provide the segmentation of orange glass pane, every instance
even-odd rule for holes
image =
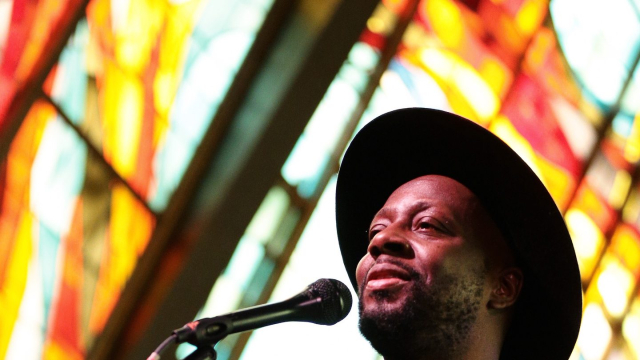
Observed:
[[[576,186],[575,177],[565,169],[549,161],[542,156],[536,155],[536,164],[540,172],[540,175],[545,186],[552,196],[558,207],[561,211],[567,208],[572,194]]]
[[[543,89],[534,79],[521,74],[516,80],[511,90],[512,94],[507,100],[501,110],[503,114],[509,118],[517,130],[527,139],[538,154],[554,164],[566,170],[572,177],[577,178],[581,172],[582,164],[575,155],[557,118]]]
[[[585,182],[583,182],[579,187],[574,200],[572,206],[584,211],[598,226],[602,230],[603,234],[607,234],[614,229],[613,228],[618,217],[617,213],[613,210],[601,196],[594,191],[590,185]]]
[[[31,109],[14,139],[7,155],[4,184],[2,198],[0,224],[0,306],[3,310],[0,314],[0,358],[4,358],[22,299],[27,279],[27,269],[32,253],[34,219],[29,210],[29,196],[30,170],[35,158],[45,125],[52,120],[54,113],[52,108],[45,103],[37,102]]]
[[[548,93],[560,94],[571,103],[578,107],[582,98],[581,91],[578,85],[577,85],[558,50],[555,35],[552,30],[542,27],[533,37],[531,43],[526,52],[523,67],[524,72],[536,80]],[[590,116],[593,111],[590,111],[586,113],[590,119],[595,116]]]
[[[82,292],[83,288],[84,263],[82,250],[83,244],[82,201],[79,201],[76,207],[69,235],[63,239],[63,263],[57,300],[52,309],[51,324],[49,328],[45,344],[44,356],[55,356],[64,354],[64,358],[79,359],[85,351],[81,333]]]

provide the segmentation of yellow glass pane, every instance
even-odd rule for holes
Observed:
[[[371,17],[367,21],[367,26],[368,30],[375,34],[379,34],[385,36],[389,35],[392,32],[397,20],[397,15],[393,12],[386,6],[377,6],[374,12]]]
[[[576,185],[574,179],[567,171],[551,162],[540,156],[536,155],[536,164],[539,169],[542,176],[543,182],[556,203],[559,209],[563,210],[567,208],[572,192]]]
[[[536,163],[537,156],[536,155],[528,141],[520,134],[506,117],[499,114],[491,124],[489,128],[491,131],[499,137],[515,151],[544,182],[541,172]]]
[[[502,63],[492,58],[486,58],[482,63],[479,69],[479,72],[481,76],[487,83],[494,93],[501,97],[508,89],[508,86],[511,85],[512,77],[510,70]]]
[[[611,327],[605,316],[601,306],[592,302],[586,306],[577,342],[577,345],[583,357],[588,360],[602,359],[610,344],[612,337],[612,332]]]
[[[541,0],[526,0],[522,5],[515,18],[515,22],[521,33],[527,37],[531,36],[533,33],[539,26],[547,12],[547,1]]]
[[[571,208],[565,213],[565,220],[571,236],[579,265],[582,279],[584,281],[588,280],[593,272],[596,266],[605,243],[604,236],[596,224],[589,216],[579,209]]]
[[[123,72],[113,63],[109,63],[105,70],[105,81],[103,89],[102,100],[104,107],[104,129],[105,133],[104,152],[105,157],[125,179],[133,176],[136,170],[139,140],[141,131],[144,95],[142,85],[139,79]]]
[[[545,29],[543,29],[536,34],[526,52],[526,64],[532,71],[536,71],[541,68],[544,64],[555,45],[555,37],[554,33]]]
[[[2,214],[0,220],[0,310],[0,358],[4,358],[6,354],[13,329],[16,322],[27,282],[28,267],[33,255],[32,247],[38,240],[33,238],[34,220],[29,208],[31,168],[38,151],[39,146],[45,126],[53,119],[54,111],[52,107],[42,102],[36,102],[32,107],[23,122],[11,145],[7,158],[4,188],[2,198],[3,202],[0,206]]]
[[[630,223],[636,223],[639,218],[640,220],[640,194],[637,187],[632,189],[628,199],[623,208],[622,213],[622,217],[625,222]]]
[[[182,71],[186,57],[185,55],[188,44],[188,40],[192,34],[195,23],[199,18],[193,14],[200,8],[201,1],[197,0],[168,6],[164,15],[164,25],[161,31],[158,62],[158,66],[154,81],[154,103],[156,112],[164,116],[168,116],[169,110],[173,103],[174,97],[182,80]]]
[[[624,148],[624,155],[625,159],[631,163],[637,163],[640,159],[640,114],[637,114],[634,119],[631,131]]]
[[[612,208],[608,206],[605,202],[590,186],[587,181],[583,181],[579,188],[572,206],[580,209],[586,213],[596,223],[603,233],[606,233],[612,230],[615,224],[617,218],[615,213]]]
[[[498,110],[500,105],[500,101],[490,87],[478,73],[469,65],[465,63],[456,69],[453,75],[454,84],[474,109],[480,118],[488,120],[494,117]]]
[[[432,48],[422,50],[419,56],[422,67],[438,81],[443,83],[457,92],[469,105],[474,110],[482,125],[486,125],[496,114],[500,105],[500,101],[492,89],[474,68],[454,53]]]
[[[94,334],[101,331],[136,263],[138,258],[144,250],[151,235],[155,222],[153,215],[120,183],[113,186],[111,198],[111,221],[109,225],[109,239],[102,262],[99,278],[96,284],[96,289],[89,324],[90,329]]]
[[[129,4],[130,7],[124,9],[131,15],[122,14],[113,18],[112,24],[112,28],[114,32],[115,48],[115,58],[119,66],[131,73],[138,74],[142,72],[144,67],[148,65],[152,50],[156,45],[159,33],[163,24],[163,6],[154,6],[152,2],[140,1],[134,1]]]
[[[32,254],[32,244],[35,243],[32,237],[33,218],[29,212],[23,212],[19,221],[17,234],[13,240],[15,245],[7,264],[4,278],[0,280],[2,285],[0,288],[0,313],[0,358],[4,358],[15,322],[16,321],[27,281],[28,267]]]
[[[622,333],[635,357],[640,359],[640,300],[636,299],[631,307],[622,324]]]
[[[638,232],[631,226],[623,224],[618,227],[613,235],[609,251],[615,253],[625,266],[628,269],[637,277],[640,273],[640,240]]]
[[[631,177],[629,173],[623,170],[617,170],[612,187],[608,197],[609,202],[616,210],[622,207],[629,191],[631,184]]]
[[[596,276],[595,280],[597,285],[597,289],[602,299],[605,308],[610,315],[616,318],[621,318],[626,310],[635,282],[633,275],[624,266],[617,258],[608,252],[602,259],[599,272]]]
[[[464,38],[463,20],[459,8],[453,1],[447,0],[432,0],[430,1],[423,1],[420,6],[430,21],[434,31],[445,46],[455,49],[460,47]]]

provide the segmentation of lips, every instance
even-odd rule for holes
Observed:
[[[402,268],[396,265],[387,263],[383,263],[374,265],[367,274],[365,287],[370,290],[380,290],[387,289],[404,284],[410,280],[411,278],[408,272]]]

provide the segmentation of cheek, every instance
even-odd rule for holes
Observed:
[[[462,276],[466,276],[470,274],[474,274],[483,273],[485,266],[483,253],[478,249],[470,247],[462,247],[460,248],[452,249],[451,253],[442,261],[442,267],[445,268],[448,273],[455,274]]]
[[[371,258],[367,253],[360,261],[357,266],[356,271],[356,279],[358,284],[358,288],[359,288],[364,280],[365,277],[368,270],[371,266],[371,262],[372,260]]]
[[[447,263],[450,257],[450,250],[445,246],[433,244],[430,246],[413,246],[416,256],[416,264],[424,273],[432,276],[440,272],[442,268],[447,266]]]
[[[450,243],[432,243],[427,246],[414,246],[414,250],[416,254],[417,266],[426,278],[430,281],[443,275],[458,275],[465,274],[468,267],[475,263],[474,256],[468,250],[451,241]]]

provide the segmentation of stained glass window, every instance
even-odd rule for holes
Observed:
[[[0,3],[0,56],[2,67],[0,82],[0,125],[6,135],[11,121],[21,124],[2,163],[0,182],[0,306],[3,310],[0,331],[0,358],[84,358],[108,320],[128,279],[152,236],[158,217],[166,208],[258,31],[271,5],[271,0],[154,2],[97,0],[88,2],[30,1],[14,0]],[[41,88],[22,88],[51,56],[47,53],[50,44],[65,40],[59,29],[71,25],[76,27]],[[38,92],[38,98],[24,119],[9,119],[23,92]],[[76,23],[68,16],[79,6],[85,6],[84,17]]]
[[[293,48],[306,50],[315,46],[311,33],[282,31],[286,20],[273,21],[281,27],[264,25],[276,4],[288,15],[292,9],[286,0],[89,1],[0,1],[0,358],[83,358],[90,352],[114,310],[123,304],[120,295],[165,220],[163,214],[184,211],[197,213],[206,222],[206,203],[179,209],[171,200],[184,183],[203,181],[203,173],[185,180],[195,154],[222,151],[242,146],[238,153],[269,152],[273,144],[262,142],[259,125],[251,119],[275,99],[285,105],[287,91],[302,69],[278,71],[278,66],[292,67]],[[422,106],[457,112],[496,133],[525,159],[549,190],[568,223],[583,281],[585,305],[583,323],[572,359],[640,359],[640,5],[637,0],[371,0],[377,5],[284,162],[263,165],[280,174],[275,182],[267,187],[208,299],[193,317],[210,316],[295,294],[319,276],[339,278],[348,283],[336,247],[333,224],[333,177],[352,134],[376,115],[399,107]],[[300,358],[302,349],[316,348],[318,358],[375,358],[376,354],[357,333],[355,308],[345,322],[329,329],[293,324],[240,334],[218,344],[219,359],[251,359],[272,352],[278,335],[296,336],[296,346],[278,358]],[[301,29],[321,30],[320,19],[345,11],[339,6],[347,1],[298,2],[307,22],[295,24]],[[268,62],[251,52],[263,30],[284,43]],[[261,146],[253,150],[246,142],[233,145],[236,134],[230,135],[216,120],[220,108],[231,123]],[[350,351],[340,354],[316,346],[318,338],[348,341]],[[238,76],[247,58],[256,68],[271,68],[270,79]],[[253,87],[239,105],[223,107],[231,89]],[[166,271],[178,272],[188,261],[177,255]],[[169,279],[148,279],[156,288],[173,287]],[[155,307],[139,317],[160,317]],[[263,52],[277,51],[275,45],[265,42]],[[209,145],[226,140],[224,150]],[[191,349],[177,348],[182,357]]]
[[[572,62],[564,43],[587,48],[591,46],[577,28],[564,29],[577,15],[560,14],[560,9],[575,12],[577,3],[555,1],[551,9],[557,13],[548,14],[547,2],[495,2],[489,1],[459,2],[443,1],[422,1],[396,54],[384,73],[361,121],[365,123],[376,115],[394,108],[410,106],[423,106],[451,110],[474,120],[493,131],[515,149],[539,175],[564,213],[574,241],[586,293],[583,326],[574,357],[584,359],[600,359],[612,356],[627,359],[637,359],[637,349],[628,343],[636,335],[631,303],[638,293],[638,264],[637,209],[635,132],[633,127],[637,109],[624,107],[618,112],[611,109],[614,103],[627,100],[634,89],[633,81],[624,89],[624,84],[633,73],[639,44],[634,31],[627,32],[631,37],[623,41],[618,34],[615,43],[621,46],[620,53],[597,60],[605,40],[588,51],[594,60],[577,59],[589,67],[602,68],[603,64],[618,64],[617,86],[592,88],[597,82],[595,71],[587,71]],[[256,333],[247,346],[246,355],[267,351],[268,345],[276,341],[275,329],[272,335]],[[640,19],[634,4],[626,3],[605,10],[614,12],[617,7],[627,8],[626,20],[631,27],[640,25]],[[368,23],[383,27],[388,18],[384,11],[377,11]],[[601,19],[594,34],[614,34]],[[317,207],[316,212],[326,211],[324,216],[331,218],[333,209]],[[621,336],[617,330],[625,316],[626,332]],[[585,11],[601,6],[593,3]],[[623,224],[622,216],[634,225]],[[322,115],[321,106],[313,117]],[[389,10],[393,2],[383,2]],[[305,188],[295,181],[298,191]],[[300,243],[300,254],[305,253]],[[329,350],[324,356],[333,356]]]

